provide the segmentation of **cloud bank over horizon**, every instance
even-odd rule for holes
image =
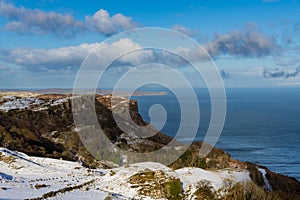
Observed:
[[[72,69],[77,70],[84,59],[94,48],[101,49],[101,54],[108,59],[117,56],[121,49],[125,49],[129,51],[135,46],[139,46],[142,50],[142,45],[130,40],[131,39],[123,38],[109,45],[105,43],[85,43],[75,46],[69,46],[52,49],[35,49],[27,48],[5,49],[0,49],[0,56],[1,60],[10,63],[12,63],[26,67],[30,71],[50,68],[53,70],[67,67]],[[267,37],[257,32],[247,33],[236,32],[217,35],[212,41],[210,41],[203,45],[204,49],[202,48],[198,49],[178,47],[174,49],[173,53],[179,53],[189,60],[198,61],[203,61],[203,59],[207,58],[207,53],[212,57],[218,58],[218,56],[227,55],[235,57],[255,57],[259,58],[263,56],[269,56],[275,49],[276,43]],[[171,56],[163,52],[158,53],[153,50],[147,50],[139,53],[140,58],[147,59],[148,62],[159,62],[181,67],[186,63],[175,56]],[[128,59],[123,62],[132,65],[141,63],[141,61],[137,62],[133,62]],[[138,60],[136,54],[134,58],[130,58],[134,60]],[[166,38],[162,38],[162,40],[168,40],[167,36]],[[199,55],[203,55],[203,57],[199,57]]]
[[[300,66],[299,66],[296,68],[291,70],[275,68],[276,69],[264,69],[263,74],[264,77],[267,78],[282,78],[286,79],[298,76],[299,74],[300,76]]]

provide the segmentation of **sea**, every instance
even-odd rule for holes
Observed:
[[[300,88],[230,88],[226,90],[226,100],[227,108],[225,124],[220,137],[216,145],[217,148],[221,148],[227,152],[235,159],[242,161],[247,161],[268,167],[272,171],[296,178],[300,181]],[[177,133],[181,119],[181,115],[180,104],[187,103],[192,100],[188,94],[184,98],[179,100],[176,96],[177,94],[166,88],[155,88],[155,90],[162,90],[168,93],[167,95],[155,96],[133,96],[132,98],[138,100],[139,112],[146,121],[150,122],[151,120],[149,113],[150,108],[156,104],[163,106],[167,115],[165,123],[161,131],[166,134],[174,137]],[[184,142],[192,140],[203,140],[208,128],[210,122],[211,112],[211,103],[210,96],[207,89],[194,89],[200,109],[200,122],[197,126],[197,134],[195,138],[184,137],[179,138],[179,141]],[[160,128],[158,124],[163,120],[156,116],[157,119],[152,119],[152,125]],[[187,123],[180,126],[186,126],[188,131],[192,123]],[[192,118],[186,121],[194,121]],[[182,89],[183,94],[186,89]],[[193,109],[190,110],[192,116]]]

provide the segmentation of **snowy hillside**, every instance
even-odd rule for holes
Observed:
[[[81,186],[80,189],[84,189],[85,184],[89,185],[93,181],[100,177],[102,172],[98,170],[91,171],[81,166],[79,163],[66,161],[47,158],[30,157],[22,153],[11,151],[4,148],[0,148],[0,180],[1,184],[0,195],[0,199],[17,199],[36,198],[41,197],[45,194],[63,189]],[[105,198],[104,197],[108,194],[98,190],[97,196]],[[86,192],[83,197],[88,195]]]
[[[246,181],[251,181],[247,171],[240,170],[240,171],[225,170],[217,171],[208,171],[197,168],[184,168],[175,171],[158,163],[140,163],[112,169],[100,169],[92,170],[82,167],[79,163],[47,158],[30,157],[25,154],[9,150],[5,148],[0,148],[0,180],[1,184],[0,193],[0,199],[31,199],[44,197],[51,199],[104,199],[109,196],[112,199],[151,199],[151,198],[141,194],[141,187],[154,187],[154,182],[149,180],[142,184],[135,186],[133,182],[134,178],[137,174],[143,176],[149,172],[153,172],[153,174],[163,174],[164,181],[169,180],[175,180],[179,179],[184,192],[190,191],[190,195],[200,181],[207,181],[215,191],[225,187],[229,180],[233,182]]]

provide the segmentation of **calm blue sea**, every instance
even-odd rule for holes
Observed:
[[[225,150],[234,158],[243,161],[248,161],[264,165],[276,172],[300,179],[300,88],[268,88],[260,89],[241,88],[237,89],[227,89],[227,115],[225,125],[220,138],[216,146]],[[148,112],[150,107],[155,104],[160,104],[164,106],[168,115],[165,125],[161,131],[171,136],[176,135],[179,125],[181,112],[180,107],[175,95],[166,89],[169,95],[163,96],[150,96],[132,97],[138,100],[139,106],[139,111],[146,121],[150,121]],[[201,141],[207,130],[210,118],[211,104],[207,90],[203,89],[197,89],[196,91],[200,107],[201,120],[196,139]],[[190,138],[181,138],[182,141],[190,140]],[[183,101],[189,101],[188,94]],[[188,127],[189,123],[184,125]]]

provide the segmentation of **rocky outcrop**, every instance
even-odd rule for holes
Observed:
[[[33,97],[26,97],[10,96],[2,97],[0,101],[0,146],[26,153],[30,155],[46,157],[61,158],[73,161],[81,161],[86,165],[92,167],[95,163],[95,158],[86,150],[81,141],[75,128],[74,124],[71,101],[71,95],[58,95],[52,94],[50,95],[36,95]],[[119,129],[114,120],[112,113],[110,99],[111,101],[111,95],[104,96],[96,95],[95,106],[99,123],[107,136],[112,142],[125,149],[130,149],[133,151],[138,151],[141,149],[148,151],[162,147],[162,145],[168,143],[172,138],[160,133],[150,138],[146,139],[138,143],[133,143],[130,137],[125,137],[123,131]],[[141,117],[138,112],[137,101],[129,101],[131,116],[135,123],[142,126],[147,124]],[[128,100],[123,98],[120,101]]]

